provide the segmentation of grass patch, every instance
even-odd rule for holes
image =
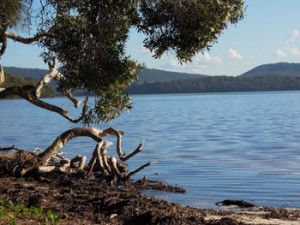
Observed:
[[[26,207],[26,206],[22,204],[14,203],[11,201],[4,201],[0,200],[0,224],[14,225],[18,225],[18,221],[24,221],[28,220],[28,224],[34,224],[39,223],[37,224],[53,225],[57,225],[61,222],[61,217],[58,213],[51,210],[44,210],[43,208],[39,207]],[[65,218],[68,215],[64,215]]]

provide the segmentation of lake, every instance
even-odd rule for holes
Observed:
[[[261,92],[206,94],[150,95],[140,95],[132,96],[134,107],[130,112],[126,112],[113,122],[97,125],[101,130],[110,127],[126,131],[123,140],[123,148],[128,153],[135,149],[141,140],[145,138],[145,145],[143,151],[128,162],[131,170],[149,161],[157,161],[156,165],[147,168],[133,178],[137,179],[143,177],[160,180],[183,187],[187,190],[187,194],[168,194],[157,192],[147,192],[147,194],[195,207],[202,207],[215,208],[215,203],[227,199],[243,200],[253,202],[260,205],[282,207],[300,207],[300,92]],[[1,100],[0,105],[0,147],[15,145],[19,148],[31,150],[36,147],[44,149],[50,145],[57,135],[75,126],[56,114],[35,107],[23,100]],[[96,143],[89,138],[78,138],[69,142],[62,151],[71,157],[81,153],[90,158]],[[73,116],[78,114],[81,110],[74,110],[71,104],[62,98],[46,99],[46,101],[71,109]],[[109,153],[115,155],[115,146],[110,146]],[[108,139],[115,141],[114,137]]]

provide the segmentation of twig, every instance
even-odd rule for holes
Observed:
[[[122,180],[126,181],[127,180],[131,177],[145,168],[149,166],[151,166],[157,163],[156,161],[152,162],[149,162],[141,166],[135,170],[131,172],[122,179]]]

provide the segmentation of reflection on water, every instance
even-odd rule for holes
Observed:
[[[141,139],[145,138],[145,144],[144,151],[129,162],[132,169],[148,161],[158,161],[158,164],[143,171],[136,178],[146,175],[153,179],[158,179],[182,186],[188,190],[186,195],[178,195],[155,192],[156,196],[188,205],[198,207],[215,207],[213,203],[227,199],[238,199],[271,206],[279,206],[300,207],[300,117],[300,92],[267,92],[261,93],[202,94],[186,95],[149,95],[133,96],[134,108],[130,113],[125,113],[119,118],[111,123],[98,125],[102,129],[111,126],[124,131],[123,147],[128,153],[137,146]],[[74,126],[57,115],[37,108],[24,101],[18,100],[0,101],[0,146],[10,146],[14,144],[20,148],[31,149],[35,147],[46,148],[56,137],[60,133]],[[71,141],[62,151],[71,156],[81,153],[90,157],[96,143],[86,138],[79,138]],[[60,98],[48,100],[70,109],[71,105]],[[109,152],[116,154],[112,145]],[[73,116],[81,112],[76,110]]]

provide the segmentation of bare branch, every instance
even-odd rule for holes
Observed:
[[[39,82],[36,87],[36,96],[39,97],[40,97],[42,88],[53,80],[60,81],[65,79],[65,76],[56,69],[56,66],[57,62],[56,58],[53,58],[52,64],[51,62],[48,62],[49,69],[49,73],[43,76]],[[84,104],[86,107],[87,100],[77,100],[77,99],[73,97],[71,88],[63,92],[63,94],[75,105],[73,106],[77,108],[82,104]]]
[[[21,151],[25,151],[25,150],[20,149],[16,147],[15,146],[14,144],[13,146],[9,147],[0,148],[0,152],[7,152],[12,150]]]
[[[33,37],[25,38],[23,37],[10,32],[6,32],[5,34],[6,38],[12,39],[13,40],[17,42],[19,42],[25,44],[31,44],[35,42],[37,42],[44,38],[49,37],[50,37],[50,34],[46,33],[37,34]]]
[[[47,162],[55,155],[57,155],[67,142],[76,137],[83,136],[89,137],[93,139],[97,142],[101,142],[102,141],[101,134],[103,131],[99,129],[95,128],[74,128],[69,130],[58,136],[50,146],[43,152],[38,155],[38,162],[22,170],[21,173],[22,176],[34,169],[45,164]]]
[[[117,143],[116,150],[118,155],[120,159],[120,160],[125,161],[129,159],[140,152],[142,149],[144,144],[144,140],[142,140],[142,141],[139,145],[133,152],[128,155],[127,155],[123,152],[121,144],[124,133],[123,131],[119,131],[113,128],[109,128],[105,130],[104,130],[102,134],[104,136],[109,135],[113,135],[117,137]]]
[[[64,93],[67,98],[75,105],[73,106],[77,108],[83,103],[84,105],[85,101],[83,100],[79,100],[73,97],[72,92],[72,90],[70,89],[64,92]]]
[[[49,67],[49,73],[48,73],[41,78],[41,79],[38,83],[36,87],[35,95],[38,97],[40,97],[42,89],[43,89],[44,85],[46,85],[51,82],[52,79],[59,80],[64,78],[64,75],[62,74],[55,68],[56,61],[54,58],[53,63],[53,64],[48,63]]]
[[[125,155],[120,156],[120,160],[125,161],[126,161],[131,158],[135,155],[142,151],[142,149],[144,145],[144,140],[142,140],[142,141],[139,145],[133,152],[128,155],[124,154]]]
[[[83,170],[86,161],[86,157],[84,156],[77,155],[76,157],[71,160],[64,158],[57,164],[52,165],[38,166],[38,172],[41,173],[46,173],[54,171],[67,172],[74,173]],[[78,162],[78,166],[74,164]]]
[[[93,152],[93,155],[88,165],[89,169],[87,175],[90,176],[92,174],[95,164],[97,160],[98,154],[100,154],[100,148],[102,147],[103,141],[100,141],[96,146]],[[99,145],[101,145],[100,147],[99,149]]]
[[[122,175],[118,168],[118,162],[116,158],[112,156],[110,157],[108,157],[109,163],[112,170],[114,174],[115,174],[120,177],[122,176]]]
[[[112,171],[108,163],[107,154],[107,146],[108,148],[111,144],[112,146],[112,142],[104,141],[104,145],[101,147],[100,152],[101,160],[103,161],[103,165],[106,171],[108,171],[108,174],[111,174]],[[99,158],[98,159],[99,161]]]
[[[127,174],[129,175],[125,175],[127,176],[123,178],[124,181],[125,179],[125,181],[129,179],[131,177],[145,168],[149,166],[151,166],[157,163],[158,162],[149,162],[141,166],[135,170],[129,173]]]
[[[77,155],[77,156],[70,161],[70,166],[73,167],[74,167],[75,163],[78,162],[79,162],[78,166],[77,167],[78,170],[83,170],[85,165],[86,160],[87,160],[86,156]]]
[[[84,100],[84,105],[83,109],[82,114],[78,119],[74,119],[68,115],[68,110],[60,108],[60,107],[47,103],[37,98],[35,94],[35,87],[31,85],[26,85],[22,87],[10,87],[0,91],[0,100],[9,96],[16,95],[23,98],[33,104],[41,108],[43,108],[50,111],[55,112],[59,114],[63,117],[70,121],[70,122],[77,123],[82,120],[85,115],[87,100],[87,98],[85,102]]]

